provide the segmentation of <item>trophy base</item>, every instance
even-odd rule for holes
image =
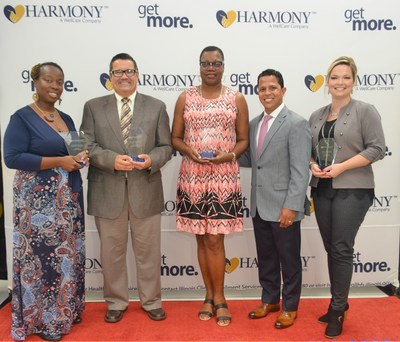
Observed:
[[[214,152],[201,152],[200,154],[201,158],[213,158],[214,156]]]
[[[144,158],[140,158],[136,155],[131,155],[132,160],[136,162],[143,162],[145,161]]]

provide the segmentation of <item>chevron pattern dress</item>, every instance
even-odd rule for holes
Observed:
[[[177,229],[195,234],[228,234],[232,232],[238,232],[243,230],[243,205],[240,181],[239,166],[237,162],[230,162],[217,165],[211,164],[200,164],[195,162],[189,157],[183,156],[177,183]],[[228,152],[232,151],[236,143],[235,123],[237,114],[235,99],[236,91],[227,87],[217,99],[204,99],[195,86],[186,91],[186,101],[184,114],[185,130],[184,140],[187,145],[192,146],[199,152],[207,152],[217,150]]]

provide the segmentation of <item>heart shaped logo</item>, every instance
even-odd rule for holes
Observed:
[[[238,267],[239,263],[239,259],[236,257],[235,257],[231,259],[230,260],[226,258],[225,272],[229,274],[230,273],[231,273]]]
[[[219,24],[225,28],[227,28],[232,25],[235,21],[237,17],[237,13],[235,11],[231,10],[227,12],[223,11],[224,10],[219,10],[216,14],[216,18]]]
[[[315,77],[311,75],[307,75],[304,80],[305,84],[310,91],[315,92],[319,90],[324,83],[324,76],[320,75],[316,75]]]
[[[13,23],[17,23],[25,14],[25,7],[21,5],[17,5],[15,8],[9,5],[8,5],[4,7],[4,13],[7,19],[11,21]]]
[[[110,80],[110,78],[108,74],[106,73],[102,73],[100,76],[100,81],[104,88],[105,88],[110,91],[114,90],[113,89],[113,86]]]

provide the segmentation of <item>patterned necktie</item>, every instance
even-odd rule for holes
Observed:
[[[132,113],[131,109],[129,105],[129,98],[123,98],[122,101],[123,103],[121,111],[121,117],[120,122],[123,139],[125,144],[127,144],[127,139],[128,141],[129,134],[132,118]]]
[[[259,156],[261,153],[261,151],[265,137],[268,130],[268,121],[273,117],[270,115],[265,115],[262,122],[259,134],[258,140],[257,151]]]

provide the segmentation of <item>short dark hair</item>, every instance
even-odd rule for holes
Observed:
[[[125,53],[120,53],[116,55],[111,59],[111,61],[109,66],[109,70],[110,72],[112,71],[112,67],[113,63],[117,60],[130,60],[134,63],[134,67],[136,71],[138,71],[138,67],[136,62],[129,54]]]
[[[46,62],[42,63],[39,63],[33,66],[31,70],[31,77],[33,81],[34,81],[38,80],[41,74],[42,68],[46,66],[50,66],[58,68],[64,76],[64,74],[63,70],[57,63],[51,62]]]
[[[259,74],[257,81],[258,84],[260,79],[260,78],[266,76],[274,76],[276,77],[279,84],[283,89],[284,87],[284,82],[282,74],[278,71],[273,69],[266,69]]]
[[[219,47],[213,46],[209,46],[205,47],[202,51],[200,55],[199,60],[201,63],[201,60],[203,53],[208,52],[218,51],[220,54],[222,58],[222,61],[224,61],[224,56],[223,52]]]

